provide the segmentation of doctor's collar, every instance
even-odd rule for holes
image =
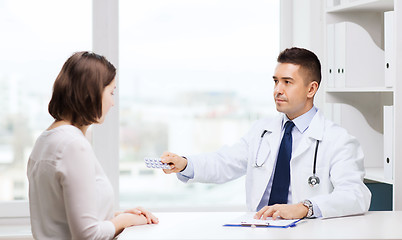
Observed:
[[[292,122],[293,122],[300,133],[304,133],[308,128],[313,118],[317,112],[318,110],[314,105],[309,111],[298,117],[292,120]],[[287,121],[290,121],[286,114],[283,114],[282,125],[281,131],[282,129],[283,131],[284,126]]]

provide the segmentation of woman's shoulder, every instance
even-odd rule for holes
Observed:
[[[92,156],[92,150],[91,146],[89,142],[85,137],[80,130],[72,126],[64,125],[59,127],[49,130],[43,132],[38,138],[30,155],[28,167],[30,168],[34,168],[34,166],[49,166],[59,170],[65,160],[69,159],[75,156],[79,156],[83,153],[90,154],[87,156]]]
[[[53,129],[58,131],[55,135],[55,138],[58,138],[60,142],[65,149],[84,149],[91,148],[91,144],[81,131],[81,130],[71,125],[66,125]]]
[[[38,141],[41,141],[43,145],[47,146],[54,151],[56,151],[56,155],[61,156],[59,155],[64,154],[69,151],[80,150],[91,148],[90,144],[86,137],[82,134],[81,130],[71,125],[63,125],[56,128],[43,132]]]
[[[58,166],[59,171],[67,173],[71,170],[76,171],[77,166],[86,169],[88,166],[92,168],[96,158],[91,145],[87,138],[83,134],[80,130],[72,126],[67,126],[55,128],[53,139],[56,146],[55,149],[54,156]]]

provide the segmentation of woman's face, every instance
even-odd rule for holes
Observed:
[[[99,120],[98,123],[103,123],[106,115],[112,106],[114,106],[114,92],[116,88],[116,82],[114,78],[111,83],[104,88],[102,99],[102,116]]]

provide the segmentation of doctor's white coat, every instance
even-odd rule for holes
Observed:
[[[313,201],[320,209],[324,218],[359,214],[368,211],[371,199],[371,193],[363,182],[364,175],[363,152],[357,140],[348,134],[346,130],[324,118],[319,110],[313,118],[309,127],[304,133],[300,142],[292,154],[291,166],[291,180],[292,202],[296,203],[306,199]],[[232,146],[222,148],[216,152],[197,155],[188,157],[192,161],[194,168],[194,177],[191,181],[214,183],[223,183],[237,178],[246,174],[246,198],[247,206],[250,211],[255,211],[261,199],[267,184],[272,175],[281,138],[281,127],[283,115],[277,117],[258,121],[245,136]],[[308,178],[312,175],[316,141],[320,141],[317,157],[316,174],[320,179],[320,184],[312,188],[308,184]],[[261,135],[264,130],[267,130],[260,147],[259,155],[264,156],[266,160],[260,168],[255,166],[257,150],[261,139]]]

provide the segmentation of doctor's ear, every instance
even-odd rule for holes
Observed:
[[[319,84],[318,86],[318,82],[314,81],[310,82],[308,86],[308,90],[307,97],[309,98],[313,98],[318,90]]]

